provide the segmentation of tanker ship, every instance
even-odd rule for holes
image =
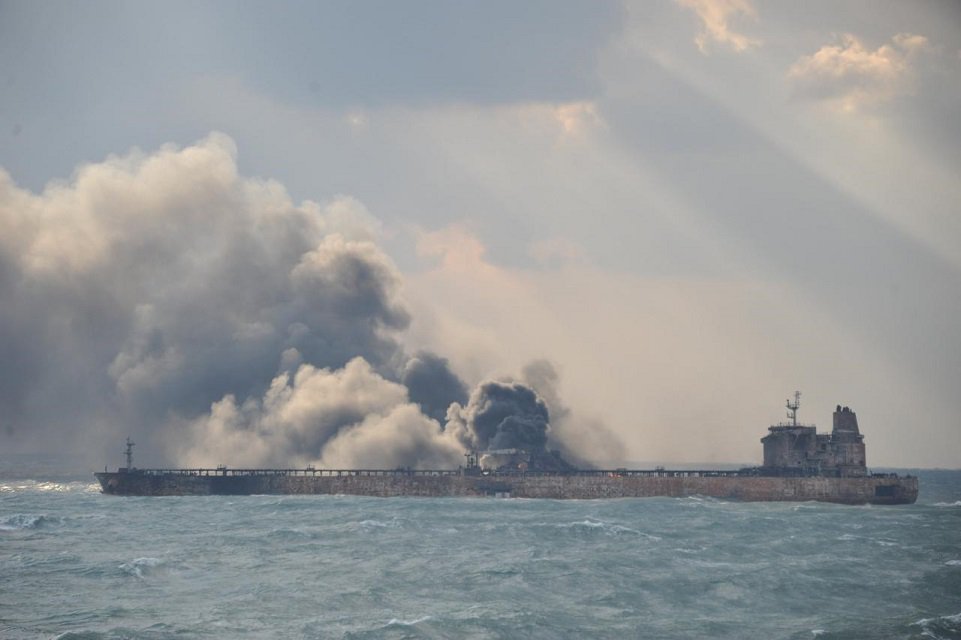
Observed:
[[[467,463],[456,469],[427,470],[415,469],[236,469],[227,467],[182,469],[138,469],[133,464],[133,443],[127,438],[126,468],[95,473],[104,494],[126,496],[296,494],[337,494],[383,497],[408,496],[437,497],[503,497],[560,499],[601,499],[639,497],[680,497],[701,496],[740,501],[818,501],[845,504],[909,504],[917,501],[918,477],[867,471],[865,447],[854,411],[839,405],[834,414],[831,433],[817,433],[816,426],[797,423],[800,393],[787,403],[789,421],[771,426],[763,439],[763,465],[735,470],[671,470],[660,467],[652,469],[578,469],[565,462],[556,451],[509,449],[465,453]]]

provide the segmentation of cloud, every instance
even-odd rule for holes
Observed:
[[[735,17],[744,16],[757,21],[757,12],[749,0],[675,0],[678,4],[695,12],[703,23],[703,30],[695,37],[695,42],[702,53],[708,53],[711,43],[728,47],[737,52],[743,52],[761,45],[761,41],[744,35],[733,30],[730,23]]]
[[[533,241],[529,246],[528,253],[538,264],[545,266],[555,266],[573,262],[581,262],[585,260],[585,252],[578,244],[566,238],[550,237]]]
[[[796,96],[806,99],[827,102],[839,106],[842,111],[852,112],[913,91],[914,70],[913,66],[916,56],[928,48],[928,39],[919,35],[903,33],[894,36],[891,42],[871,51],[853,34],[841,34],[834,44],[825,45],[812,55],[802,57],[792,65],[787,74]]]
[[[604,122],[598,111],[596,104],[589,102],[572,102],[568,103],[562,103],[554,107],[554,116],[566,135],[577,135],[588,129],[604,126]]]

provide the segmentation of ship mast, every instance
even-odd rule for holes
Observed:
[[[128,436],[126,439],[125,455],[126,457],[126,469],[133,469],[133,448],[135,443]]]
[[[793,405],[789,398],[786,402],[786,406],[788,410],[787,416],[792,420],[792,426],[797,427],[797,411],[800,405],[799,399],[801,395],[800,391],[796,391],[794,395],[794,400]]]

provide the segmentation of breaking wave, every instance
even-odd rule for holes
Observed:
[[[126,563],[121,564],[118,568],[126,575],[142,579],[146,578],[163,570],[167,567],[167,563],[161,559],[153,557],[140,557]]]
[[[938,617],[921,619],[912,624],[922,629],[922,636],[939,640],[954,640],[961,637],[961,613],[948,615]]]
[[[432,619],[432,616],[427,615],[411,620],[405,620],[394,618],[390,619],[386,625],[386,627],[397,626],[401,626],[405,627],[414,626]]]
[[[568,531],[577,534],[589,534],[587,535],[600,534],[610,536],[634,536],[646,538],[652,540],[660,540],[660,537],[644,533],[636,529],[622,525],[606,522],[600,520],[588,518],[584,520],[567,523],[545,525],[553,528]]]
[[[0,520],[0,531],[9,531],[29,529],[39,529],[55,525],[62,524],[62,519],[58,517],[54,517],[41,514],[14,514]]]
[[[0,484],[0,493],[99,493],[101,489],[99,484],[81,481],[58,482],[27,479],[22,480],[8,480]]]

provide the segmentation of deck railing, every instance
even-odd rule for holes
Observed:
[[[132,473],[151,476],[238,477],[271,476],[306,477],[389,477],[393,476],[414,477],[437,477],[466,475],[484,477],[541,477],[562,475],[566,476],[609,477],[733,477],[746,475],[738,470],[667,470],[663,469],[647,470],[621,469],[553,471],[479,471],[472,469],[421,470],[407,469],[257,469],[223,468],[189,468],[171,469],[158,468],[154,469],[121,469],[119,473]]]
[[[757,468],[748,468],[736,470],[715,470],[623,469],[548,471],[527,471],[515,470],[481,471],[475,468],[467,469],[422,470],[408,469],[316,469],[312,468],[298,469],[249,469],[221,468],[191,468],[119,469],[119,473],[130,473],[151,476],[225,477],[251,477],[274,476],[297,477],[445,477],[465,475],[479,477],[536,477],[559,476],[592,477],[649,477],[676,478],[699,477],[736,477],[778,475],[804,477],[816,477],[820,474],[814,472],[778,473],[771,474]],[[899,477],[894,473],[869,473],[866,477]]]

